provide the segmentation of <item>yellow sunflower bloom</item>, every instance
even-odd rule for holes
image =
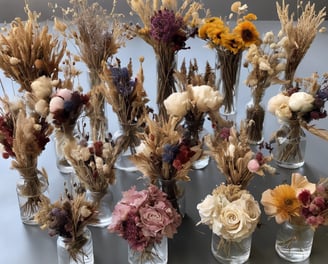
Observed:
[[[284,184],[276,187],[273,190],[269,189],[262,193],[261,203],[264,207],[265,213],[270,216],[275,217],[276,223],[280,224],[286,221],[289,221],[292,217],[296,217],[300,216],[300,203],[296,195],[296,190],[288,184]]]
[[[260,35],[255,26],[252,22],[248,21],[244,21],[239,23],[238,23],[233,32],[241,37],[244,43],[244,46],[247,48],[251,46],[253,44],[259,45],[260,43],[260,39],[259,35]]]
[[[235,54],[236,54],[241,50],[242,50],[244,46],[242,38],[238,35],[233,33],[223,33],[225,34],[221,34],[221,40],[222,46],[230,51]]]
[[[257,16],[253,13],[250,13],[246,15],[242,18],[245,20],[252,21],[257,20]]]
[[[224,26],[221,26],[217,27],[212,27],[207,31],[207,35],[209,39],[213,42],[213,44],[217,45],[221,45],[222,34],[226,34],[228,31],[228,29]]]

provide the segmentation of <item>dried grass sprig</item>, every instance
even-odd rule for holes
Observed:
[[[292,86],[295,73],[298,66],[304,57],[316,36],[320,26],[325,21],[326,12],[324,7],[316,13],[315,4],[308,1],[304,6],[297,1],[297,8],[301,10],[301,15],[297,19],[296,24],[294,20],[294,13],[289,14],[289,4],[285,4],[285,0],[282,0],[282,4],[276,3],[277,12],[281,25],[281,31],[280,33],[281,37],[286,36],[283,40],[287,59],[285,73],[285,80],[290,81],[287,88]]]
[[[198,159],[201,154],[201,150],[199,146],[196,146],[190,149],[183,143],[181,135],[177,129],[178,119],[172,116],[166,121],[162,119],[158,120],[153,120],[146,116],[147,126],[147,133],[140,136],[144,146],[142,150],[130,158],[135,164],[138,169],[145,177],[149,178],[151,183],[156,184],[158,180],[162,179],[165,180],[172,180],[172,179],[184,181],[189,181],[190,179],[188,173],[191,168],[193,162]]]
[[[244,190],[256,174],[263,176],[265,171],[272,173],[276,171],[266,163],[272,160],[271,155],[265,156],[260,152],[259,156],[255,158],[258,166],[255,170],[249,168],[250,161],[254,160],[255,153],[252,150],[249,145],[248,140],[246,125],[242,122],[240,126],[240,131],[238,132],[235,127],[231,127],[229,130],[225,131],[225,135],[222,133],[220,138],[215,139],[209,135],[205,137],[205,142],[209,148],[209,152],[216,162],[219,170],[225,177],[227,184],[240,185]]]
[[[66,41],[60,41],[59,38],[54,36],[49,33],[47,25],[41,26],[37,20],[39,15],[29,9],[28,5],[26,5],[25,10],[28,17],[27,21],[22,21],[21,18],[16,18],[11,24],[7,34],[3,33],[0,36],[0,67],[4,72],[5,76],[17,82],[20,86],[19,92],[27,91],[31,93],[31,82],[44,75],[54,80],[58,79],[59,65],[64,55],[66,48]]]
[[[74,261],[80,261],[79,256],[85,254],[82,249],[87,240],[84,234],[85,228],[90,224],[94,224],[98,222],[97,207],[92,203],[86,200],[85,194],[77,194],[74,196],[66,192],[65,195],[53,203],[46,197],[42,197],[40,205],[40,209],[35,218],[40,225],[41,229],[48,229],[50,236],[58,235],[62,237],[67,246],[67,250]]]

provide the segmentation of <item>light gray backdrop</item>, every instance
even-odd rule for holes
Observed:
[[[249,7],[249,11],[257,14],[259,20],[277,20],[276,7],[276,0],[245,0],[241,3],[247,3]],[[0,0],[0,22],[10,22],[16,17],[20,17],[23,19],[26,17],[24,13],[24,0]],[[223,16],[228,15],[231,4],[236,0],[200,0],[205,6],[211,10],[212,15],[219,16]],[[28,0],[31,9],[42,13],[42,20],[51,17],[52,13],[48,6],[48,2],[55,3],[61,6],[67,6],[68,0]],[[128,14],[130,10],[125,0],[118,0],[118,5],[115,11],[126,14],[128,20],[130,18]],[[311,2],[316,4],[316,9],[319,10],[325,6],[328,6],[328,0],[312,0]],[[109,10],[111,9],[113,0],[99,0],[98,2],[105,8]],[[286,0],[287,3],[290,3],[291,7],[295,7],[297,0]],[[89,1],[89,3],[97,1]],[[178,0],[176,1],[180,2],[183,0]]]

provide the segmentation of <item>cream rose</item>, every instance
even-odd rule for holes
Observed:
[[[166,109],[168,114],[171,115],[177,116],[181,118],[184,117],[189,109],[189,102],[188,93],[186,92],[175,92],[177,93],[173,93],[168,97],[164,100],[164,105]]]
[[[221,213],[218,220],[222,223],[222,227],[220,231],[223,238],[228,240],[239,241],[249,236],[252,232],[251,226],[248,220],[248,215],[245,209],[242,205],[243,201],[239,199],[231,203],[222,209]]]
[[[193,96],[193,100],[194,100],[197,107],[200,112],[204,112],[205,113],[209,111],[214,111],[219,109],[222,103],[223,99],[223,98],[219,92],[214,90],[211,86],[206,85],[203,85],[199,86],[192,86],[191,88]]]
[[[270,113],[275,114],[276,110],[280,107],[280,105],[284,104],[288,104],[289,98],[289,97],[281,93],[278,94],[274,96],[269,99],[267,108]]]
[[[288,105],[289,104],[282,104],[276,109],[275,114],[279,119],[284,120],[288,120],[292,117],[292,113]]]
[[[216,201],[215,197],[211,195],[207,195],[203,201],[197,205],[197,209],[201,218],[200,224],[201,223],[208,225],[212,225],[213,220],[212,220],[216,205]]]
[[[288,105],[291,110],[291,111],[298,112],[309,112],[313,107],[314,98],[312,95],[305,92],[294,92],[290,97]]]

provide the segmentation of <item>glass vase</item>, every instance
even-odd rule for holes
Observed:
[[[264,108],[261,103],[256,104],[255,105],[253,100],[252,100],[247,104],[246,109],[246,120],[247,128],[248,142],[251,144],[259,144],[263,142],[263,126],[264,122],[265,112]]]
[[[55,150],[56,161],[56,165],[60,173],[65,174],[69,174],[74,172],[74,170],[73,168],[66,158],[64,154],[63,149],[65,143],[65,139],[63,137],[62,139],[54,138]]]
[[[157,96],[156,101],[158,109],[159,116],[160,116],[167,120],[168,116],[166,109],[164,105],[164,100],[171,94],[176,91],[175,84],[174,71],[176,68],[177,62],[177,58],[176,53],[173,49],[166,47],[160,47],[156,56],[156,62],[157,84]]]
[[[217,260],[221,263],[229,263],[238,264],[245,263],[249,259],[251,248],[252,238],[252,234],[245,238],[240,241],[236,241],[226,240],[212,232],[211,249],[212,253],[216,260]]]
[[[128,262],[131,264],[164,264],[168,262],[168,248],[167,237],[163,237],[160,243],[156,243],[153,245],[147,248],[143,251],[137,251],[133,250],[129,245],[128,247]]]
[[[237,103],[239,86],[240,70],[241,64],[242,52],[235,54],[227,50],[223,49],[217,49],[216,70],[216,83],[218,90],[223,96],[223,104],[220,109],[220,113],[224,119],[236,123],[237,109]]]
[[[275,249],[280,257],[291,262],[300,262],[305,260],[309,257],[311,253],[314,234],[314,230],[308,225],[302,225],[292,224],[289,222],[285,222],[280,225],[277,233],[275,245]]]
[[[86,196],[87,200],[96,204],[98,212],[98,219],[99,219],[98,223],[96,223],[89,226],[100,227],[106,227],[110,224],[112,219],[113,203],[113,195],[112,193],[108,188],[106,192],[96,192],[88,190],[86,192]]]
[[[305,160],[306,140],[306,136],[298,120],[291,120],[287,122],[284,122],[278,131],[277,130],[274,137],[273,152],[273,157],[278,166],[285,168],[291,169],[295,169],[300,167],[304,165]]]
[[[186,206],[185,201],[185,187],[184,182],[173,179],[166,180],[164,179],[159,179],[159,187],[162,191],[166,193],[167,195],[168,200],[170,201],[172,205],[182,217],[184,217],[186,210],[185,211]]]
[[[93,243],[92,239],[92,235],[89,229],[85,227],[83,234],[81,238],[83,245],[79,250],[76,255],[72,255],[70,250],[71,244],[70,245],[70,240],[61,236],[58,236],[57,241],[57,250],[58,264],[93,264],[94,262]]]
[[[49,196],[48,191],[48,181],[39,171],[34,171],[35,176],[23,177],[22,175],[16,184],[16,189],[20,211],[20,215],[21,219],[24,224],[33,225],[38,225],[34,218],[35,214],[39,211],[40,206],[39,204],[42,196]]]
[[[120,124],[120,129],[113,134],[113,139],[116,145],[120,143],[122,151],[117,158],[115,164],[115,168],[125,171],[132,172],[138,171],[138,170],[134,163],[130,159],[131,156],[135,154],[140,146],[141,142],[137,135],[143,129],[138,128],[136,124],[128,124],[124,125]]]

